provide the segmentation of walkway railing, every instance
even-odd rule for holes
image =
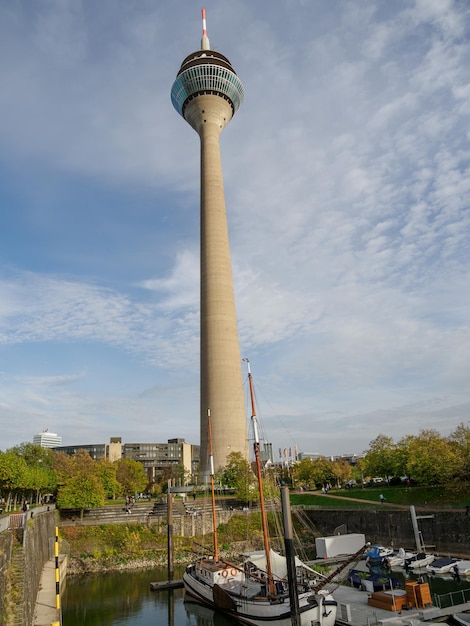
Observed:
[[[463,604],[470,602],[470,589],[464,589],[440,595],[435,595],[433,598],[433,604],[441,609]]]
[[[49,505],[44,505],[33,508],[24,513],[23,512],[11,513],[8,515],[4,515],[0,517],[0,533],[10,529],[15,529],[24,527],[26,521],[35,515],[55,509],[55,504],[47,504]]]

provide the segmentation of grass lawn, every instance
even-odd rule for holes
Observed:
[[[328,505],[329,496],[318,495],[314,493],[291,494],[291,500],[292,504],[300,505],[342,508],[359,508],[380,506],[380,494],[384,495],[387,503],[391,504],[425,506],[448,508],[463,508],[470,503],[470,485],[460,483],[445,486],[427,487],[414,486],[410,487],[387,487],[389,486],[334,490],[330,492],[330,496],[341,496],[342,500],[331,498]],[[358,499],[364,502],[353,502]]]
[[[322,509],[332,508],[337,509],[374,509],[379,507],[381,503],[374,501],[367,501],[359,502],[349,499],[341,499],[327,496],[317,495],[313,493],[304,494],[292,493],[290,495],[290,501],[292,505],[296,505],[321,508]],[[334,494],[341,495],[343,494],[340,492],[334,492]]]

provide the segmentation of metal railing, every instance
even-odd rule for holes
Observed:
[[[463,604],[470,602],[470,589],[461,589],[461,590],[450,592],[445,594],[437,595],[433,595],[433,604],[441,609]]]
[[[49,504],[35,507],[25,512],[16,512],[0,517],[0,533],[10,529],[22,528],[28,520],[39,514],[56,509],[55,504]]]

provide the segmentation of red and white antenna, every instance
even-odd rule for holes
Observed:
[[[210,45],[209,40],[207,35],[206,24],[206,11],[203,7],[201,11],[202,15],[202,29],[201,49],[204,50],[208,50],[210,49]]]

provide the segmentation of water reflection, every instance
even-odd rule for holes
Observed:
[[[211,610],[190,601],[184,602],[184,589],[158,592],[150,592],[150,582],[166,579],[166,571],[159,569],[133,572],[92,575],[81,577],[68,577],[62,604],[63,608],[63,626],[119,626],[123,625],[142,626],[153,626],[167,624],[171,626],[228,626],[233,623]],[[181,577],[182,572],[175,572],[175,578]]]

